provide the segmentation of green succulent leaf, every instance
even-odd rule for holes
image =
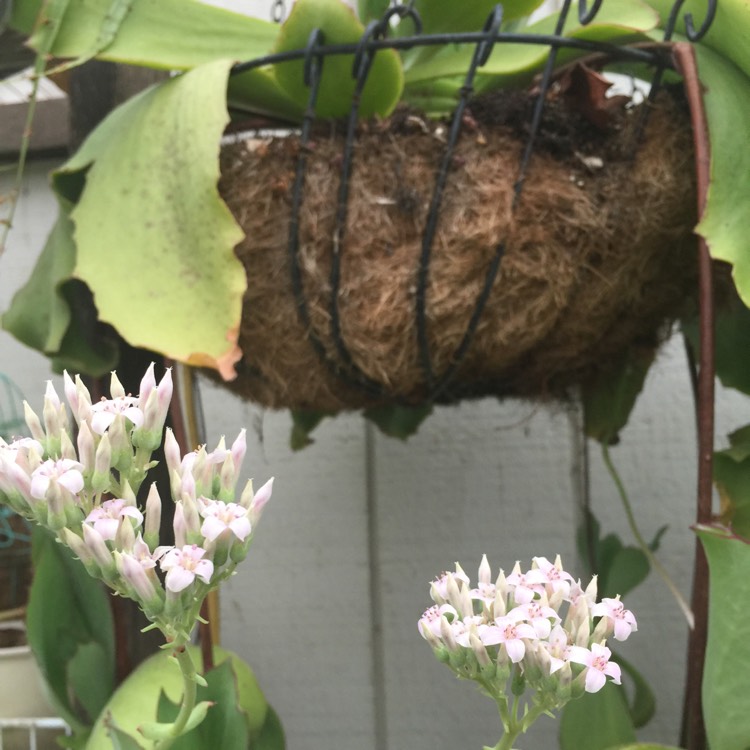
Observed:
[[[114,688],[114,649],[113,624],[108,598],[101,584],[90,576],[79,562],[46,530],[36,528],[33,548],[35,575],[28,604],[27,621],[29,643],[45,680],[54,707],[76,732],[85,732],[105,705]],[[89,669],[95,669],[96,680],[92,681],[91,672],[84,674]]]
[[[55,174],[54,187],[70,201],[78,201],[72,212],[77,250],[74,275],[90,288],[101,321],[111,324],[130,345],[156,351],[177,360],[217,369],[227,379],[240,355],[236,340],[246,279],[244,269],[232,249],[244,236],[217,191],[219,142],[227,117],[224,93],[230,61],[213,62],[144,91],[113,112],[86,140],[77,154]]]
[[[716,5],[716,15],[707,33],[700,41],[700,49],[709,48],[737,67],[750,77],[750,40],[747,33],[750,28],[750,5],[744,0],[720,0]],[[705,20],[708,4],[704,0],[686,0],[677,18],[676,32],[682,36],[685,32],[685,16],[691,13],[696,30],[700,28]],[[660,14],[660,26],[664,26],[674,6],[673,0],[645,0]]]
[[[75,261],[74,227],[70,217],[71,203],[61,198],[58,219],[49,236],[30,279],[14,296],[10,307],[2,317],[2,326],[21,342],[43,353],[52,359],[54,369],[59,372],[64,369],[98,375],[111,371],[117,362],[118,350],[114,337],[96,323],[96,313],[87,290],[81,282],[72,278]]]
[[[632,546],[625,546],[617,535],[611,534],[602,537],[600,524],[592,513],[588,510],[585,521],[579,528],[577,534],[577,545],[582,559],[591,563],[589,573],[598,575],[598,591],[600,597],[615,598],[619,593],[622,597],[643,582],[650,572],[650,565],[646,556],[639,548]],[[653,550],[658,545],[658,540],[663,532],[661,529],[651,546]]]
[[[714,454],[713,473],[714,479],[721,501],[721,521],[732,528],[735,533],[750,539],[750,441],[748,437],[748,427],[741,432],[742,439],[738,439],[737,434],[733,435],[732,448]]]
[[[639,0],[612,0],[604,3],[593,22],[586,26],[579,26],[574,4],[565,26],[564,35],[575,38],[615,43],[625,43],[650,40],[645,34],[658,24],[658,14]],[[504,87],[516,87],[529,82],[542,67],[548,56],[548,48],[540,45],[503,43],[496,44],[486,64],[478,71],[475,86],[477,92]],[[463,79],[475,49],[472,45],[449,45],[427,60],[413,65],[406,72],[406,97],[417,91],[423,96],[433,80],[438,88],[442,86],[442,79]],[[524,33],[535,34],[552,34],[557,19],[555,15],[543,19],[524,28]],[[581,56],[586,52],[573,50],[560,50],[556,58],[559,65]]]
[[[715,315],[715,343],[714,362],[717,375],[724,386],[736,389],[746,394],[750,394],[750,368],[748,368],[746,352],[750,352],[750,310],[737,296],[733,295],[731,299],[716,306]],[[694,318],[682,322],[682,330],[697,354],[700,350],[698,321]]]
[[[255,741],[252,750],[285,750],[286,746],[284,731],[277,713],[269,705],[266,720],[259,735]]]
[[[633,724],[636,729],[643,727],[653,718],[656,710],[656,699],[653,690],[640,672],[628,661],[619,654],[616,654],[616,661],[621,667],[623,675],[632,687],[632,696],[628,702],[628,706]]]
[[[615,444],[618,440],[618,434],[626,425],[637,398],[643,387],[647,373],[654,360],[655,352],[654,348],[633,346],[608,368],[584,385],[582,391],[582,400],[584,412],[584,429],[587,436],[606,445]]]
[[[394,437],[404,440],[416,433],[422,423],[432,412],[434,407],[430,404],[411,407],[396,405],[391,405],[368,409],[364,411],[364,416],[376,425],[382,433],[390,437]]]
[[[310,435],[313,431],[321,422],[324,418],[332,416],[332,413],[319,411],[291,410],[292,424],[292,429],[290,437],[290,447],[295,451],[301,450],[314,442]]]
[[[745,305],[750,305],[750,257],[745,217],[750,194],[750,149],[748,149],[745,129],[737,124],[750,122],[750,77],[725,58],[702,45],[696,45],[696,51],[710,136],[711,158],[711,176],[706,207],[696,231],[705,238],[713,258],[733,264],[733,277],[737,290]],[[750,28],[750,18],[745,18],[744,29]]]
[[[325,45],[358,43],[365,29],[352,10],[341,0],[298,0],[281,28],[274,51],[278,53],[305,48],[314,28],[323,31]],[[393,50],[382,50],[376,53],[360,101],[360,116],[388,115],[398,103],[403,86],[403,73],[399,55]],[[322,76],[315,112],[322,118],[337,118],[345,116],[350,110],[355,88],[355,79],[352,74],[354,59],[352,55],[329,55],[322,65]],[[304,61],[298,60],[275,65],[275,74],[279,83],[291,99],[301,107],[306,107],[309,94],[303,75]]]
[[[747,603],[750,599],[750,542],[717,525],[702,525],[695,528],[707,555],[710,579],[709,591],[708,636],[702,692],[705,724],[709,743],[714,750],[747,750],[750,733],[750,713],[747,709],[747,671],[737,666],[750,663],[750,620],[747,616]]]
[[[114,38],[98,55],[101,59],[164,69],[185,70],[221,59],[248,60],[270,53],[278,33],[278,26],[268,21],[253,18],[192,0],[133,0]],[[114,0],[68,0],[61,26],[50,51],[56,58],[83,58],[97,47],[97,39]],[[10,25],[28,34],[37,29],[30,40],[33,47],[39,40],[47,7],[42,0],[15,0]]]
[[[357,6],[359,19],[365,24],[373,20],[377,20],[383,17],[390,5],[390,0],[358,0]]]
[[[636,741],[635,731],[622,688],[609,681],[598,693],[586,693],[581,697],[566,704],[561,714],[559,733],[561,750],[610,750],[613,746]]]

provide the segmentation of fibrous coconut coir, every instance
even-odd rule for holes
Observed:
[[[511,209],[528,120],[513,107],[475,105],[459,140],[444,193],[430,262],[426,298],[427,330],[432,367],[438,375],[452,364],[499,241],[506,251],[473,340],[453,380],[436,400],[443,402],[486,395],[550,396],[584,380],[633,343],[655,345],[695,284],[693,152],[688,118],[680,106],[664,97],[648,116],[645,131],[635,142],[639,110],[623,111],[608,134],[596,133],[560,102],[549,107],[516,210]],[[337,194],[342,163],[343,136],[333,128],[316,132],[309,150],[300,220],[299,253],[304,292],[312,328],[329,353],[326,365],[310,343],[292,292],[288,247],[292,189],[299,148],[298,137],[252,138],[223,148],[221,192],[247,236],[235,250],[246,267],[248,281],[239,344],[244,354],[237,379],[226,384],[232,391],[266,406],[335,411],[389,403],[419,403],[429,397],[417,348],[415,299],[422,234],[438,166],[444,151],[445,126],[402,112],[388,121],[363,125],[355,142],[338,300],[342,340],[360,371],[383,387],[386,396],[376,396],[335,373],[343,365],[330,336],[330,269]]]

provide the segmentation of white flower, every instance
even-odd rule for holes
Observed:
[[[117,416],[121,415],[128,419],[135,427],[139,427],[143,424],[144,416],[139,404],[139,398],[130,396],[119,396],[111,399],[103,399],[91,406],[91,428],[96,434],[103,435],[114,421]]]
[[[631,632],[637,631],[637,622],[632,612],[626,609],[618,597],[614,599],[608,598],[604,598],[601,602],[594,605],[591,609],[592,617],[600,616],[608,618],[613,626],[614,630],[614,636],[616,640],[623,641],[627,639]]]
[[[159,547],[154,553],[154,559],[160,559],[160,568],[166,572],[165,585],[168,590],[174,593],[179,593],[192,584],[196,577],[200,578],[204,583],[209,584],[214,568],[213,563],[209,560],[202,560],[207,551],[194,544],[184,546],[180,549],[173,547]]]
[[[244,541],[250,534],[253,528],[248,517],[249,511],[236,503],[227,503],[217,500],[212,500],[202,497],[197,499],[200,509],[200,514],[204,519],[201,529],[201,534],[209,541],[214,541],[227,531],[237,537],[240,541]]]
[[[75,495],[83,489],[84,483],[82,473],[83,467],[79,462],[69,459],[61,459],[55,460],[49,459],[34,470],[31,476],[31,496],[40,500],[45,498],[51,482],[54,481]]]
[[[104,502],[98,507],[93,509],[86,518],[85,522],[91,524],[105,540],[114,540],[122,517],[129,517],[135,519],[135,526],[141,526],[144,517],[137,507],[127,503],[125,499],[112,499]]]
[[[611,654],[611,650],[602,645],[593,643],[590,650],[579,646],[569,646],[569,661],[585,665],[585,690],[592,693],[597,692],[603,687],[606,681],[606,676],[610,676],[615,684],[620,684],[621,672],[619,665],[609,661]]]

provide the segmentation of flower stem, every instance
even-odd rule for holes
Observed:
[[[190,716],[196,704],[197,687],[195,666],[185,646],[185,644],[175,649],[174,655],[178,662],[182,673],[184,690],[180,709],[173,725],[172,737],[162,740],[156,744],[154,750],[167,750],[183,732]]]
[[[639,547],[651,565],[662,578],[676,600],[686,619],[691,630],[694,626],[694,616],[689,606],[677,588],[667,571],[656,557],[637,527],[633,510],[621,478],[612,461],[607,444],[602,444],[602,454],[605,465],[619,493],[630,529]]]

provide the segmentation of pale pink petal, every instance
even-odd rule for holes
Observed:
[[[521,661],[525,654],[525,645],[523,641],[519,639],[513,639],[505,641],[505,647],[509,657],[513,663],[517,663]]]
[[[206,516],[201,527],[201,535],[209,541],[214,541],[227,529],[227,525],[214,516],[210,515]]]
[[[63,473],[58,479],[59,484],[69,490],[72,494],[76,494],[82,490],[84,485],[84,481],[81,472],[73,469],[71,469]]]
[[[193,583],[195,577],[195,573],[184,568],[178,565],[169,568],[165,580],[166,588],[174,593],[178,593],[182,591]]]
[[[586,692],[593,693],[597,692],[605,685],[606,678],[603,672],[591,667],[586,670],[585,687]]]
[[[50,484],[50,479],[48,476],[41,474],[32,475],[30,490],[32,497],[38,499],[44,499]]]
[[[101,535],[104,540],[114,540],[119,524],[118,518],[103,517],[93,523],[94,529]]]
[[[229,527],[237,538],[241,541],[243,541],[251,534],[252,528],[251,524],[247,517],[245,517],[234,519],[236,520],[230,522]]]
[[[214,566],[212,562],[208,560],[202,560],[198,562],[194,566],[195,575],[202,579],[207,584],[209,584],[214,570]]]

